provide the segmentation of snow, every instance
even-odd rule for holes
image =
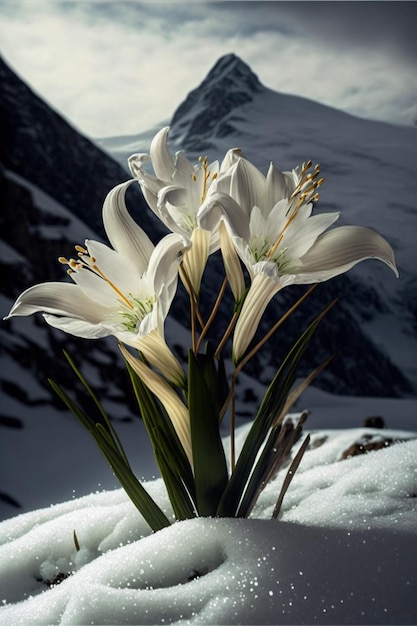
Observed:
[[[31,193],[34,205],[40,213],[47,214],[58,219],[58,223],[48,226],[44,224],[39,227],[39,234],[48,239],[61,239],[63,235],[69,240],[77,240],[82,232],[84,238],[92,238],[97,239],[96,233],[70,211],[54,199],[40,188],[21,176],[10,170],[4,169],[5,176],[27,190]]]
[[[122,490],[105,491],[18,516],[0,524],[0,575],[0,624],[239,624],[414,624],[417,618],[416,587],[417,440],[411,431],[360,428],[312,431],[312,446],[307,452],[285,498],[280,519],[270,520],[282,479],[281,472],[263,492],[250,519],[223,519],[199,518],[175,523],[153,535]],[[367,433],[372,439],[395,438],[398,442],[378,450],[341,460],[342,452]],[[170,507],[161,479],[146,482],[147,489],[169,515]]]

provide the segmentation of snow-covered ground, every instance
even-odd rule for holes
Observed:
[[[122,490],[105,491],[18,516],[0,524],[0,597],[4,606],[0,610],[0,625],[57,624],[415,624],[417,619],[416,587],[417,583],[417,444],[415,432],[387,429],[353,428],[312,431],[311,444],[285,498],[280,519],[270,519],[282,480],[282,473],[263,491],[251,519],[216,519],[202,518],[179,522],[153,535]],[[340,458],[353,442],[363,442],[365,434],[372,442],[395,439],[395,444],[347,459]],[[171,510],[161,479],[148,482],[146,487],[166,512]]]

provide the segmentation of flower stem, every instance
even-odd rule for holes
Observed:
[[[209,329],[218,311],[226,289],[227,283],[226,277],[223,282],[216,300],[211,313],[207,321],[202,330],[201,334],[197,343],[197,352],[200,348],[201,344]]]
[[[239,312],[235,312],[217,348],[215,354],[215,356],[217,359],[220,355],[228,339],[236,324],[239,314]]]
[[[230,453],[231,473],[233,474],[235,467],[236,462],[235,459],[235,399],[235,384],[236,378],[234,375],[232,379],[233,383],[233,391],[231,399],[230,425]]]

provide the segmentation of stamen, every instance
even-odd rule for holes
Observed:
[[[79,260],[72,259],[68,259],[64,257],[59,257],[58,260],[61,264],[69,265],[69,269],[66,274],[70,275],[75,271],[79,271],[82,269],[86,269],[91,271],[107,282],[107,283],[115,292],[124,304],[129,308],[133,310],[135,307],[129,299],[121,291],[104,273],[98,266],[96,258],[88,255],[88,250],[77,244],[75,248],[78,254]]]
[[[201,203],[203,203],[206,197],[208,189],[210,185],[218,176],[217,172],[211,174],[211,172],[208,168],[208,156],[202,157],[201,155],[198,160],[202,167],[203,171],[203,186],[201,199]],[[193,173],[192,177],[195,182],[196,178]],[[211,182],[210,180],[211,177]]]
[[[109,285],[116,293],[120,298],[129,308],[134,309],[134,305],[131,302],[120,290],[100,269],[96,264],[96,260],[94,257],[90,257],[93,264],[92,266],[89,266],[95,273],[106,281]]]
[[[278,238],[268,252],[266,256],[270,259],[275,255],[278,248],[288,227],[295,218],[302,205],[312,201],[318,202],[319,194],[314,191],[323,184],[325,178],[316,179],[320,171],[320,167],[317,163],[314,168],[314,174],[310,173],[306,174],[312,165],[312,161],[311,160],[302,164],[302,168],[300,180],[289,199],[289,206],[286,215],[289,215],[288,219],[283,228]],[[293,202],[296,200],[295,207]]]

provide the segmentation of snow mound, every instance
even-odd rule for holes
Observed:
[[[417,510],[417,442],[415,433],[367,429],[312,432],[312,443],[291,485],[279,521],[269,519],[283,478],[281,472],[263,493],[251,519],[196,519],[179,522],[153,535],[122,490],[98,493],[10,519],[0,524],[0,597],[5,605],[0,608],[0,624],[209,624],[303,624],[413,624],[417,616],[415,600],[417,541],[415,522]],[[398,442],[368,453],[343,459],[343,453],[353,443],[363,439],[365,430],[375,441],[380,437]],[[162,480],[147,482],[147,488],[165,511],[171,513]]]

